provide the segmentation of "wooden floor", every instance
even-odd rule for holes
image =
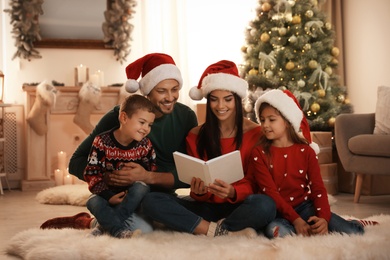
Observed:
[[[82,211],[89,212],[85,207],[62,205],[46,205],[38,203],[35,199],[37,192],[24,192],[17,190],[10,191],[6,190],[4,195],[0,195],[0,259],[17,259],[12,257],[6,256],[3,252],[8,240],[18,232],[31,228],[37,228],[46,220],[54,217],[61,216],[73,215]],[[353,194],[338,193],[340,194],[332,196],[337,200],[331,208],[334,213],[362,218],[380,214],[386,214],[390,215],[390,195],[376,196],[362,196],[359,204],[353,203]]]

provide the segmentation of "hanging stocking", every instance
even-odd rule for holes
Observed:
[[[74,117],[73,122],[79,126],[86,134],[90,134],[94,127],[90,121],[90,115],[95,108],[95,106],[99,103],[101,95],[101,89],[91,82],[87,81],[82,87],[79,92],[79,102],[76,114]]]
[[[28,115],[26,120],[32,129],[39,135],[43,135],[47,133],[48,128],[46,118],[46,113],[55,103],[57,91],[53,86],[46,81],[42,81],[37,87],[36,92],[36,98],[34,103]]]

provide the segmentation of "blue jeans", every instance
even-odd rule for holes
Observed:
[[[336,214],[331,213],[331,217],[328,226],[328,231],[348,234],[364,234],[364,227],[358,221],[354,220],[346,220]],[[273,233],[274,228],[277,226],[279,227],[279,233],[278,237],[282,237],[296,233],[294,226],[287,220],[278,216],[275,220],[270,223],[265,229],[265,235],[269,238],[274,238]],[[312,201],[306,201],[294,208],[303,220],[307,221],[311,216],[315,216],[315,208]]]
[[[97,195],[93,195],[88,199],[87,203],[87,207],[92,214],[94,215],[99,224],[104,230],[109,232],[112,236],[117,237],[122,231],[129,230],[134,230],[135,224],[137,223],[136,216],[134,216],[134,213],[139,206],[146,193],[149,193],[150,189],[147,185],[137,182],[128,188],[127,193],[125,197],[121,203],[117,205],[110,205],[107,200]]]
[[[276,207],[274,202],[269,196],[258,194],[251,195],[241,203],[234,204],[228,203],[215,203],[199,202],[180,198],[173,195],[159,192],[151,192],[146,195],[142,203],[142,208],[144,213],[151,218],[156,221],[163,224],[169,228],[182,232],[193,233],[196,227],[198,226],[202,219],[215,222],[225,217],[222,226],[230,231],[237,231],[248,227],[252,227],[256,230],[261,230],[275,218],[276,214]]]

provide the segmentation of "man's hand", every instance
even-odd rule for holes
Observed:
[[[117,194],[116,194],[110,198],[108,202],[109,202],[110,205],[117,205],[121,203],[125,197],[126,196],[126,192],[124,191],[122,192],[121,192]]]
[[[148,183],[147,178],[148,180],[149,172],[144,169],[140,164],[132,162],[129,163],[125,163],[121,170],[116,170],[111,173],[106,175],[107,176],[105,180],[109,185],[120,186],[127,186],[132,184],[137,181],[142,181],[146,183]]]

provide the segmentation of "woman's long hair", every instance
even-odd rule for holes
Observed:
[[[218,118],[214,114],[211,109],[210,104],[210,92],[207,97],[206,112],[206,118],[205,122],[201,127],[199,131],[197,142],[197,151],[201,159],[211,159],[222,155],[221,145],[220,141],[221,135]],[[240,96],[232,92],[234,97],[235,103],[236,112],[235,123],[237,130],[235,138],[236,150],[240,149],[242,143],[243,135],[243,110]]]
[[[274,108],[287,124],[288,125],[287,132],[289,138],[293,143],[300,144],[309,144],[307,140],[302,136],[299,135],[295,130],[291,124],[286,118],[283,114],[279,113],[281,112],[268,103],[265,102],[261,104],[259,108],[258,115],[261,115],[262,111],[266,108],[269,107]],[[262,146],[266,155],[270,155],[270,148],[272,144],[273,140],[271,140],[267,139],[265,135],[263,133],[259,139],[258,144]]]

